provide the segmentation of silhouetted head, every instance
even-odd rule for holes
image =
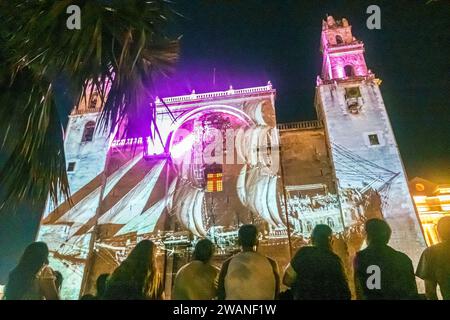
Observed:
[[[8,282],[5,289],[5,298],[11,300],[17,300],[21,298],[31,286],[36,275],[43,266],[48,263],[49,250],[45,242],[35,242],[27,246],[17,266],[13,269],[9,275]]]
[[[437,228],[438,234],[442,241],[450,241],[450,216],[444,216],[438,221]]]
[[[55,281],[55,285],[58,291],[60,291],[62,284],[63,280],[63,276],[61,272],[57,271],[54,271],[55,277],[56,277]]]
[[[151,264],[154,260],[154,251],[155,247],[154,243],[150,240],[143,240],[138,243],[128,256],[125,261],[129,263],[136,264],[140,264],[144,262],[146,265]]]
[[[251,249],[257,245],[258,243],[258,238],[257,240],[258,232],[256,226],[249,224],[245,225],[242,225],[239,230],[238,235],[238,241],[240,245],[241,245],[243,249]]]
[[[367,241],[369,245],[385,245],[389,242],[391,235],[391,229],[387,222],[381,219],[373,218],[375,219],[370,219],[366,221],[365,226],[365,231],[367,235]]]
[[[96,285],[97,297],[102,297],[105,291],[107,281],[110,274],[106,273],[104,273],[99,276],[96,281]]]
[[[324,248],[331,248],[332,230],[328,225],[323,224],[319,224],[314,227],[314,228],[311,235],[312,244],[317,247]]]
[[[155,246],[153,242],[149,240],[143,240],[137,244],[124,261],[114,271],[108,280],[105,292],[103,298],[108,299],[133,299],[156,298],[159,282],[159,275],[157,272],[155,264]]]
[[[202,262],[205,263],[209,262],[212,257],[214,253],[214,244],[208,239],[202,239],[197,242],[193,254],[193,260],[197,260]]]

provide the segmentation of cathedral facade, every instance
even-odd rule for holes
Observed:
[[[51,252],[50,263],[56,270],[65,270],[62,296],[74,300],[82,293],[92,292],[97,275],[112,272],[139,240],[152,239],[158,247],[157,260],[166,287],[166,296],[170,297],[173,278],[179,268],[191,258],[193,246],[202,237],[210,238],[218,248],[213,262],[218,265],[239,249],[236,242],[237,231],[242,224],[254,223],[260,231],[260,251],[277,260],[282,269],[298,248],[308,243],[311,231],[316,224],[328,224],[335,232],[334,250],[341,256],[350,276],[352,255],[364,245],[362,227],[365,220],[372,217],[383,217],[391,224],[393,231],[392,246],[409,254],[415,262],[425,244],[409,191],[401,159],[379,88],[380,82],[365,64],[363,43],[352,36],[351,27],[345,19],[338,21],[330,17],[323,24],[321,42],[323,61],[322,73],[317,79],[315,103],[318,120],[283,124],[277,124],[275,113],[276,90],[270,82],[265,86],[204,93],[195,93],[156,100],[159,139],[145,143],[140,139],[121,139],[96,130],[101,104],[94,91],[90,100],[80,102],[71,113],[65,136],[66,160],[72,199],[55,205],[49,203],[45,210],[38,238],[48,243]]]

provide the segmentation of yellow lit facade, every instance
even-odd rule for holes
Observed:
[[[420,178],[413,178],[409,184],[410,190],[414,200],[415,205],[419,214],[427,244],[431,245],[439,242],[439,238],[437,232],[437,224],[440,218],[446,215],[450,215],[450,184],[436,184],[430,181]]]

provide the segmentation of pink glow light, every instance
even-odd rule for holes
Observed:
[[[182,141],[176,144],[171,147],[170,152],[173,158],[181,158],[185,153],[191,149],[194,143],[195,137],[193,134],[186,136]]]

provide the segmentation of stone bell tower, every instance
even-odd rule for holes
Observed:
[[[350,197],[358,197],[363,199],[371,194],[379,194],[381,213],[390,225],[393,231],[390,243],[393,247],[408,254],[415,264],[425,246],[422,230],[408,188],[406,176],[399,151],[379,87],[381,81],[367,68],[364,56],[364,43],[353,36],[351,27],[346,19],[336,20],[329,15],[322,25],[321,46],[323,57],[322,72],[317,81],[315,104],[319,119],[323,121],[326,131],[327,143],[330,149],[335,177],[341,200]],[[347,207],[344,202],[342,206],[345,227],[350,227],[358,215],[358,210]]]

